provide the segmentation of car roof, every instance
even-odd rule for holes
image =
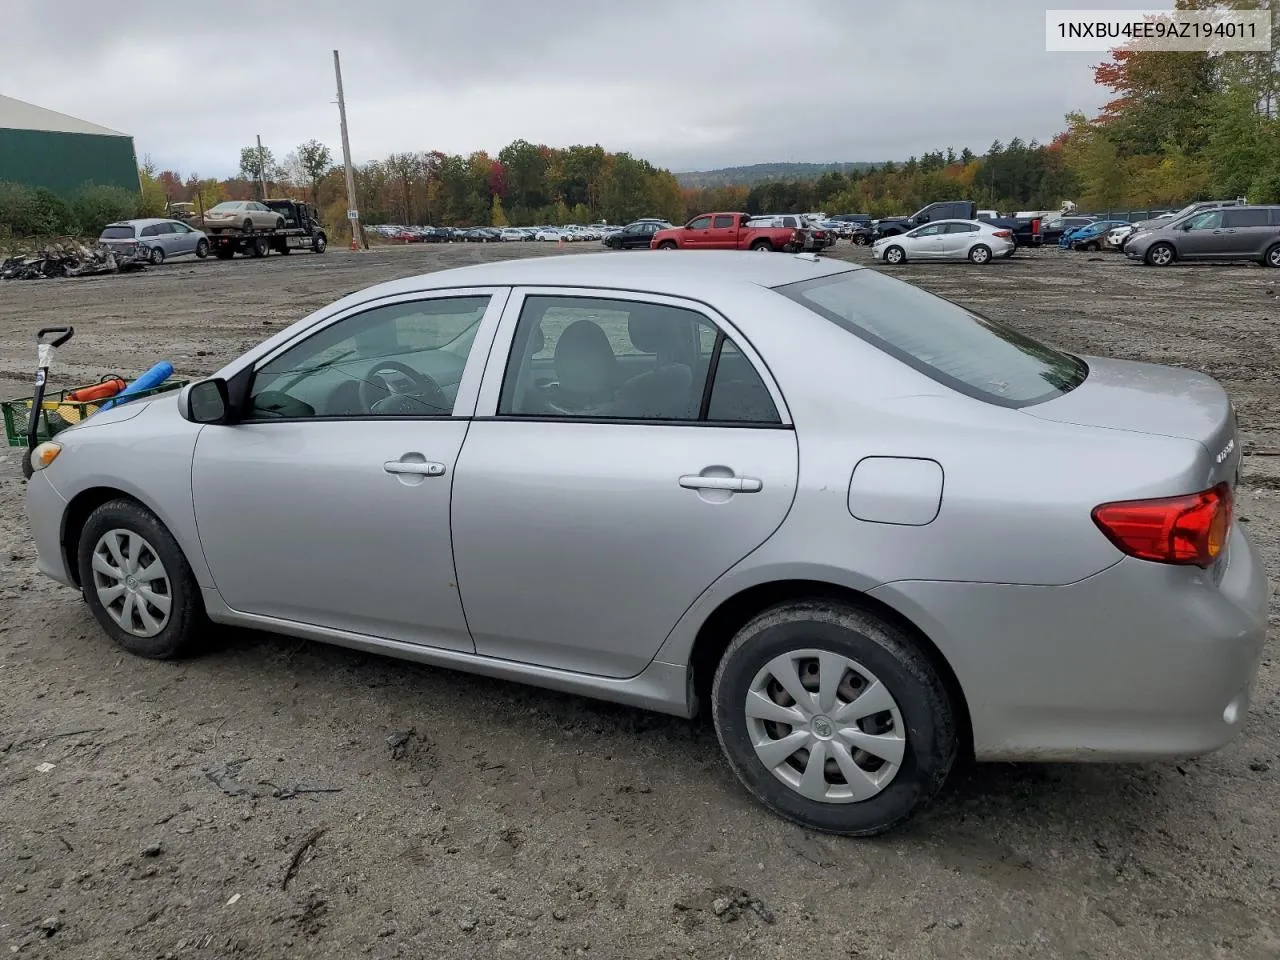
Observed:
[[[614,253],[596,253],[497,261],[460,267],[391,281],[371,287],[353,295],[361,301],[424,290],[474,286],[527,286],[596,287],[706,299],[727,284],[751,284],[769,288],[866,268],[849,262],[806,255],[775,254],[767,256],[745,251],[675,251],[625,257]]]

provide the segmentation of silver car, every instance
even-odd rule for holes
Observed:
[[[224,201],[206,210],[203,217],[203,223],[206,229],[217,232],[227,229],[248,232],[259,230],[276,230],[283,229],[285,225],[284,217],[261,202],[255,201]]]
[[[959,753],[985,760],[1126,760],[1194,755],[1220,747],[1243,729],[1266,628],[1269,582],[1231,506],[1241,454],[1232,405],[1219,383],[1196,371],[1065,354],[881,272],[826,258],[697,251],[652,259],[597,255],[500,261],[392,281],[354,293],[282,330],[202,382],[99,412],[35,449],[26,505],[43,573],[80,591],[107,636],[134,654],[164,659],[195,651],[207,622],[242,625],[688,716],[709,710],[731,769],[768,808],[811,829],[874,835],[904,821],[936,795]]]
[[[967,259],[976,264],[985,264],[996,258],[1008,257],[1015,251],[1016,244],[1011,231],[981,221],[967,220],[942,220],[931,222],[902,234],[883,237],[872,245],[873,257],[890,264],[899,264],[912,260]]]
[[[131,256],[141,249],[152,264],[159,265],[170,257],[193,255],[203,260],[209,253],[209,241],[203,232],[177,220],[152,218],[114,222],[105,227],[99,237],[99,244]]]
[[[1257,206],[1239,205],[1201,211],[1169,222],[1165,225],[1140,228],[1130,235],[1123,248],[1126,257],[1154,266],[1166,266],[1176,261],[1252,260],[1274,268],[1280,268],[1280,206]]]

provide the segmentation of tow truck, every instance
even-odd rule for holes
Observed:
[[[281,228],[245,230],[231,227],[205,228],[212,253],[219,259],[231,259],[238,253],[263,258],[273,251],[286,256],[294,250],[308,250],[321,255],[327,248],[327,235],[322,226],[317,212],[311,204],[290,199],[269,199],[261,202],[280,215],[285,223]]]

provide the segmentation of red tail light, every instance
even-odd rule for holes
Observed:
[[[1231,523],[1233,506],[1231,487],[1225,482],[1203,492],[1166,498],[1108,503],[1096,507],[1092,513],[1094,522],[1119,550],[1133,557],[1157,562],[1208,567],[1220,556],[1225,546]]]
[[[998,230],[994,232],[994,236],[1001,238],[1008,238],[1012,236],[1012,232],[1009,230]]]
[[[1032,234],[1037,235],[1041,233],[1041,222],[1040,218],[1033,218],[1031,226]]]

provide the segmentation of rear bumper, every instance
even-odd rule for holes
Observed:
[[[1125,559],[1093,577],[1065,586],[1051,587],[916,581],[887,584],[872,592],[918,624],[932,638],[955,671],[970,709],[976,758],[983,760],[1131,761],[1200,755],[1225,745],[1242,730],[1265,638],[1271,586],[1249,540],[1238,526],[1233,530],[1221,580],[1216,585],[1208,572]]]

